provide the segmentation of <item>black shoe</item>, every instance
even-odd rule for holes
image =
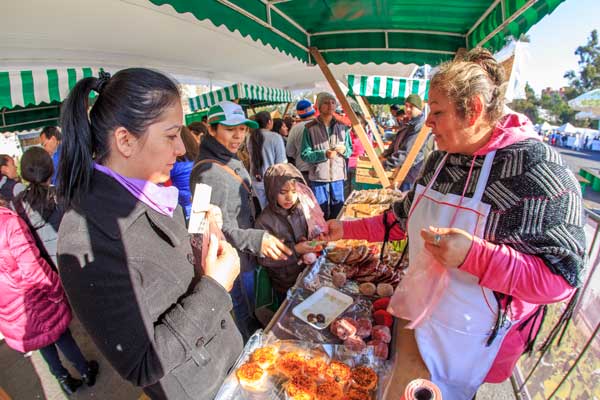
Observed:
[[[83,381],[75,378],[67,374],[67,375],[59,377],[57,379],[64,393],[68,395],[72,395],[83,383]]]
[[[88,366],[87,373],[83,375],[82,374],[82,379],[86,384],[88,387],[94,386],[99,369],[99,365],[97,361],[93,360],[92,360],[88,362]]]

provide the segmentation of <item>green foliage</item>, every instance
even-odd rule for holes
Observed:
[[[563,76],[569,80],[570,87],[574,89],[572,93],[573,97],[600,87],[600,48],[597,30],[593,30],[590,35],[586,44],[577,48],[575,53],[579,58],[579,71],[569,71]]]
[[[513,100],[513,102],[508,106],[515,111],[519,112],[528,116],[530,120],[534,123],[540,123],[541,121],[539,117],[539,111],[538,109],[540,105],[538,100],[531,86],[527,83],[525,89],[526,99],[521,99]]]

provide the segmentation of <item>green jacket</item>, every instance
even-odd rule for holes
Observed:
[[[327,128],[319,117],[306,124],[303,137],[301,149],[301,158],[306,162],[310,164],[309,176],[309,180],[320,182],[332,182],[346,179],[346,160],[352,153],[352,145],[350,136],[347,127],[333,119]],[[346,149],[344,154],[333,159],[327,159],[325,152],[339,144],[344,144]]]

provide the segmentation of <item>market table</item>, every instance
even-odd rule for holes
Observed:
[[[393,367],[393,375],[384,391],[383,400],[398,400],[409,382],[417,378],[430,379],[430,374],[420,354],[415,338],[413,330],[405,329],[407,321],[398,319],[395,322],[393,330],[393,338],[391,348]],[[282,304],[268,325],[265,329],[265,333],[272,332],[278,339],[288,339],[292,338],[286,330],[282,328],[281,323],[284,316],[291,314],[292,305],[287,298]]]

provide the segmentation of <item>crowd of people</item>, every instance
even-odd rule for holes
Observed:
[[[567,299],[580,283],[585,248],[578,183],[555,159],[560,156],[533,136],[531,123],[520,115],[502,113],[503,74],[489,52],[476,49],[463,60],[444,64],[432,79],[429,96],[430,113],[425,117],[423,98],[410,94],[403,107],[392,105],[395,137],[380,159],[388,169],[402,165],[424,124],[433,130],[422,146],[402,188],[408,195],[382,216],[351,222],[336,221],[352,183],[357,158],[364,154],[363,144],[337,107],[336,97],[323,91],[313,103],[305,98],[295,104],[296,117],[274,118],[265,110],[248,118],[240,104],[224,101],[211,106],[205,120],[182,127],[183,113],[178,86],[166,75],[149,69],[133,68],[79,80],[62,107],[61,128],[46,127],[40,135],[42,147],[29,148],[20,161],[21,181],[13,158],[0,154],[1,193],[0,328],[9,346],[23,352],[39,349],[65,392],[71,394],[83,383],[94,385],[99,365],[84,358],[68,330],[72,309],[100,351],[123,378],[140,387],[153,399],[212,399],[251,335],[265,323],[255,313],[256,268],[264,267],[280,302],[319,249],[314,239],[358,238],[373,241],[410,236],[410,272],[427,263],[437,263],[450,272],[449,283],[426,322],[415,330],[419,348],[436,384],[456,398],[470,400],[482,382],[499,382],[509,377],[518,357],[538,333],[542,305]],[[209,185],[219,232],[211,232],[205,252],[198,257],[187,229],[194,192],[198,183]],[[56,347],[72,362],[82,379],[72,378],[60,363]],[[406,301],[397,290],[390,308],[400,317]],[[363,115],[358,116],[370,139],[373,135]],[[544,217],[534,218],[541,205],[550,212]],[[412,292],[411,296],[427,298],[431,293]],[[88,104],[91,91],[98,93],[94,104]],[[534,178],[552,171],[553,179]]]

